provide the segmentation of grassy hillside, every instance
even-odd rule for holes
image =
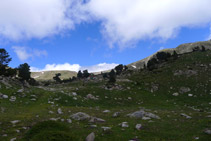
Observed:
[[[23,92],[17,92],[22,88],[17,86],[9,88],[2,84],[0,92],[10,97],[6,99],[0,99],[0,106],[1,110],[0,121],[0,140],[9,140],[13,138],[20,140],[76,140],[83,141],[91,132],[95,132],[95,141],[115,141],[142,140],[147,141],[170,140],[174,141],[183,140],[199,140],[206,141],[211,140],[211,135],[206,134],[204,131],[211,128],[211,51],[198,51],[180,56],[177,60],[170,60],[161,64],[159,68],[152,71],[144,70],[137,70],[117,79],[123,80],[127,79],[130,81],[118,81],[116,85],[110,88],[106,87],[106,81],[88,81],[84,82],[80,81],[73,82],[66,84],[56,84],[45,87],[42,86],[36,87],[25,88]],[[91,116],[103,119],[104,122],[95,121],[91,122],[87,119],[82,121],[75,120],[70,116],[78,112],[83,112]],[[126,115],[140,110],[147,112],[142,118],[133,118]],[[10,102],[11,96],[16,96],[16,101]],[[139,131],[135,128],[138,123],[142,125]],[[95,98],[87,98],[87,94],[92,94]],[[119,112],[119,116],[115,117],[111,116],[116,112]],[[111,127],[107,131],[103,130],[104,127]],[[123,125],[122,122],[127,122],[128,127]],[[153,118],[153,114],[161,118]],[[106,110],[110,110],[107,112],[102,112]],[[52,122],[48,120],[57,120]]]
[[[34,78],[39,81],[44,81],[53,80],[53,77],[56,75],[54,74],[60,73],[61,73],[61,74],[60,78],[63,79],[69,79],[70,77],[77,76],[77,72],[71,71],[43,71],[41,72],[33,72],[31,73],[31,77]]]

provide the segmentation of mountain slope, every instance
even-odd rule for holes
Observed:
[[[62,71],[47,71],[37,72],[33,72],[31,73],[31,77],[35,79],[40,81],[44,81],[53,80],[53,77],[56,75],[54,74],[60,73],[61,73],[61,74],[60,78],[62,79],[66,79],[70,78],[74,76],[77,76],[77,73],[73,71],[64,71],[60,70]]]

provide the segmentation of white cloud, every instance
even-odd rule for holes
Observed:
[[[33,59],[35,57],[47,56],[47,52],[44,50],[31,49],[26,47],[14,46],[12,48],[18,57],[21,61],[25,61],[29,59],[29,58]]]
[[[104,37],[111,46],[117,43],[120,47],[124,47],[128,45],[133,45],[140,40],[159,38],[160,39],[168,39],[176,36],[182,27],[199,27],[211,23],[211,12],[210,8],[211,2],[210,0],[132,0],[134,1],[128,0],[14,0],[0,0],[0,38],[16,40],[24,39],[39,38],[39,39],[51,36],[57,34],[62,34],[74,28],[75,24],[79,24],[83,22],[97,21],[102,23],[102,27],[101,30]]]
[[[90,72],[98,72],[112,69],[113,68],[119,64],[111,63],[112,64],[102,63],[96,65],[84,67],[79,65],[80,64],[72,64],[72,65],[68,63],[63,63],[65,64],[48,64],[43,68],[45,69],[40,69],[33,67],[31,67],[31,71],[33,72],[34,70],[34,72],[39,71],[45,71],[66,70],[79,72],[77,71],[82,70],[86,70],[86,69]]]
[[[81,2],[80,0],[14,0],[0,0],[0,37],[8,39],[16,40],[23,39],[38,38],[42,38],[46,37],[63,32],[67,29],[73,29],[75,23],[80,23],[80,21],[85,19],[84,15],[82,11],[83,7],[80,6]]]
[[[102,21],[102,30],[104,35],[111,44],[117,43],[124,46],[129,43],[134,43],[140,40],[147,39],[159,38],[164,39],[168,39],[176,36],[181,27],[190,27],[201,26],[205,24],[211,23],[211,12],[210,8],[211,2],[210,0],[132,0],[90,0],[88,7],[91,14],[100,21]]]

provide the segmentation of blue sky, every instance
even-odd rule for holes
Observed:
[[[11,0],[0,2],[0,47],[6,49],[12,58],[9,66],[16,67],[20,64],[27,62],[33,71],[54,70],[70,70],[77,71],[81,69],[89,69],[89,71],[100,71],[112,68],[118,64],[128,64],[146,57],[156,52],[161,49],[168,48],[173,48],[183,43],[209,40],[211,36],[211,11],[208,6],[211,5],[211,0],[205,0],[202,2],[199,0],[143,0],[134,0],[134,4],[127,0],[122,1],[118,0],[91,0],[86,2],[78,0],[47,0],[44,2],[41,0],[16,0],[20,4],[16,4]]]

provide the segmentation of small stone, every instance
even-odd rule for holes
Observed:
[[[183,113],[179,114],[187,119],[191,119],[193,117],[186,115],[188,114]]]
[[[72,123],[72,120],[71,119],[67,119],[68,124],[69,123]]]
[[[91,128],[97,128],[97,125],[90,125]]]
[[[20,89],[16,92],[21,93],[25,90],[24,89]]]
[[[101,122],[99,123],[105,122],[105,120],[100,118],[95,117],[91,117],[90,121],[88,122],[96,123],[97,122]]]
[[[20,122],[20,120],[15,120],[10,122],[13,124],[16,124]]]
[[[100,127],[104,130],[102,131],[107,131],[111,129],[111,127]]]
[[[4,137],[5,137],[9,136],[6,134],[1,135]]]
[[[205,129],[204,133],[209,134],[207,135],[211,135],[211,129]]]
[[[128,122],[122,122],[121,125],[124,129],[125,128],[129,127]]]
[[[95,135],[93,131],[92,133],[91,133],[86,137],[86,141],[94,141],[95,139]]]
[[[76,92],[72,92],[73,97],[74,96],[77,96],[77,93]]]
[[[16,97],[15,96],[11,96],[9,100],[9,101],[13,102],[16,101]]]
[[[10,139],[10,141],[15,141],[16,139],[17,138],[14,138]]]
[[[54,112],[52,111],[47,112],[50,114],[54,114]]]
[[[81,120],[87,120],[91,118],[88,114],[81,112],[77,112],[79,113],[76,113],[70,116],[72,119],[80,121]]]
[[[120,112],[116,112],[111,116],[114,117],[118,117],[120,114]]]
[[[104,110],[103,113],[109,113],[111,111],[109,110]]]
[[[63,114],[62,110],[60,109],[62,108],[58,108],[57,113],[59,114]]]
[[[188,94],[189,97],[192,97],[194,95],[192,94]]]
[[[179,96],[179,93],[174,93],[171,95],[175,96]]]
[[[142,127],[142,125],[140,124],[136,124],[135,128],[138,130],[140,130]]]
[[[77,97],[73,97],[74,100],[77,100]]]
[[[8,95],[3,95],[2,98],[7,99],[8,99]]]
[[[128,100],[132,100],[132,98],[130,97],[128,97]]]

